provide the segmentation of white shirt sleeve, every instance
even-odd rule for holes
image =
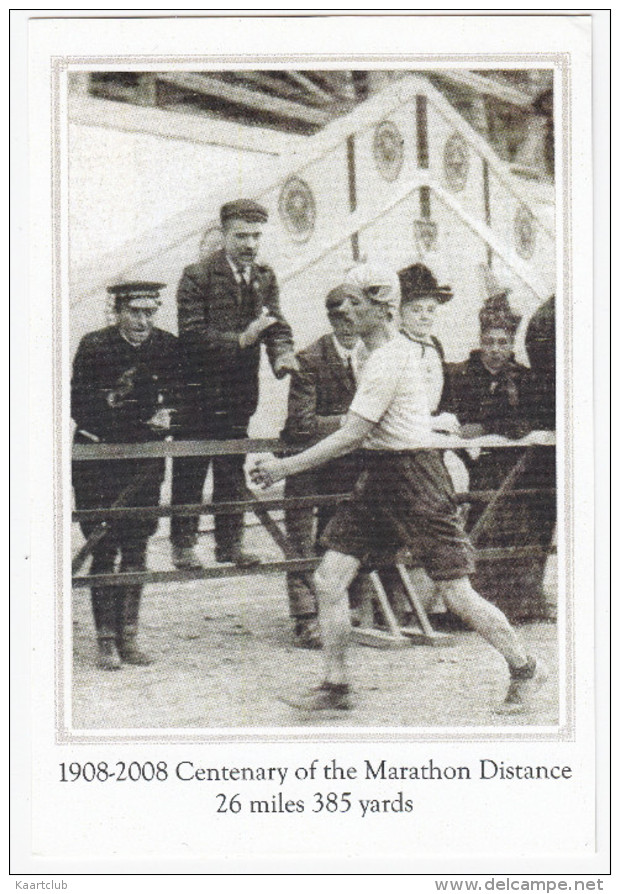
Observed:
[[[350,407],[351,411],[369,421],[376,423],[380,420],[394,398],[403,369],[403,360],[402,353],[397,350],[391,351],[377,350],[370,355],[362,370],[355,396]]]

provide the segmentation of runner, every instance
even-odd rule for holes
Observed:
[[[511,679],[505,699],[495,710],[508,714],[524,712],[531,696],[545,681],[548,673],[542,661],[526,654],[522,643],[502,612],[474,591],[468,578],[474,569],[474,552],[460,522],[452,483],[437,451],[425,449],[432,446],[455,447],[455,437],[434,432],[426,389],[415,346],[393,326],[399,306],[400,291],[396,275],[367,263],[352,269],[347,276],[348,295],[343,307],[349,314],[367,352],[355,396],[343,427],[306,451],[290,457],[258,459],[251,472],[253,482],[267,488],[285,477],[307,471],[360,447],[364,450],[365,470],[357,486],[352,501],[342,504],[324,532],[323,543],[327,551],[315,575],[325,662],[325,678],[319,687],[294,703],[305,710],[349,710],[353,705],[346,662],[351,625],[346,589],[369,554],[392,554],[403,546],[414,547],[448,608],[493,645],[507,661]]]

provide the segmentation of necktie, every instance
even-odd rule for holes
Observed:
[[[238,277],[238,281],[240,301],[241,306],[244,307],[251,303],[251,291],[250,284],[251,268],[248,266],[245,267],[237,266]]]
[[[349,380],[353,387],[357,386],[356,385],[356,380],[351,355],[347,357],[346,369],[347,367],[347,373]]]

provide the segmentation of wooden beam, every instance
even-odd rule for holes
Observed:
[[[331,70],[322,70],[315,72],[315,75],[320,78],[330,94],[333,102],[344,101],[350,103],[354,103],[356,99],[352,76],[351,72],[347,71]]]
[[[288,71],[287,74],[289,78],[295,81],[308,91],[314,94],[317,98],[319,100],[327,104],[333,102],[333,97],[330,92],[326,91],[321,87],[311,78],[302,72],[296,71]]]
[[[74,444],[72,448],[72,460],[77,461],[95,461],[117,459],[142,459],[160,457],[238,455],[252,453],[273,453],[287,450],[287,446],[276,438],[234,439],[219,441],[189,440],[137,442],[131,443],[102,443]],[[506,447],[526,449],[530,446],[539,446],[550,447],[555,446],[555,433],[547,432],[545,442],[540,441],[537,445],[524,444],[519,441],[508,441],[500,436],[485,436],[484,448],[502,449]],[[461,496],[465,502],[473,498],[484,499],[491,498],[498,492],[494,491],[482,491]],[[451,443],[451,450],[466,448],[472,444],[471,440],[455,438]],[[440,449],[444,447],[438,434],[436,442],[430,441],[426,449]],[[502,496],[512,493],[509,488],[503,488]],[[518,494],[525,494],[529,491],[519,489]]]
[[[390,633],[376,628],[365,628],[359,627],[352,630],[352,638],[356,643],[376,648],[388,649],[407,648],[414,640],[408,635],[410,634],[394,636]]]
[[[435,76],[463,88],[469,88],[476,93],[492,96],[499,100],[521,107],[529,107],[532,102],[532,97],[527,93],[517,88],[471,71],[452,70],[440,69],[432,72]],[[429,72],[419,71],[415,73],[426,74]]]
[[[353,80],[352,72],[347,70],[338,72],[338,88],[340,93],[343,98],[354,103],[356,100],[356,95]]]
[[[327,124],[333,117],[322,110],[309,107],[302,104],[257,92],[249,88],[225,82],[215,76],[190,73],[180,72],[158,74],[159,79],[196,93],[217,98],[241,106],[278,116],[321,126]]]
[[[312,105],[316,104],[317,99],[314,95],[309,96],[307,90],[302,86],[283,79],[279,78],[273,73],[260,71],[237,71],[233,73],[242,87],[244,81],[254,83],[262,90],[270,90],[287,99],[304,104],[309,101]],[[281,74],[288,75],[287,71]]]
[[[139,81],[136,90],[136,100],[137,104],[145,106],[155,106],[157,98],[157,90],[156,75],[152,73],[139,74]]]

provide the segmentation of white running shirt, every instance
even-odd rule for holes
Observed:
[[[370,353],[358,372],[358,388],[349,410],[376,425],[361,446],[366,449],[387,450],[409,450],[429,446],[432,442],[431,417],[426,388],[426,377],[420,362],[419,346],[412,342],[400,333],[396,333],[390,341]]]

